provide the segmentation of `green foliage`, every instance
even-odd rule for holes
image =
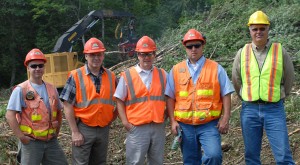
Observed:
[[[245,44],[251,42],[247,23],[250,15],[257,10],[263,10],[268,15],[271,22],[271,30],[269,35],[270,41],[282,42],[283,45],[291,55],[295,65],[296,75],[299,75],[300,71],[299,66],[299,55],[300,45],[299,41],[300,35],[300,23],[298,18],[300,17],[300,6],[298,1],[272,1],[268,0],[260,1],[226,0],[228,1],[212,1],[216,4],[212,4],[210,11],[206,12],[198,12],[191,15],[184,15],[180,18],[181,22],[180,26],[172,31],[172,33],[177,35],[170,35],[170,32],[165,31],[162,35],[161,40],[173,43],[179,42],[180,40],[189,29],[194,28],[202,32],[206,37],[207,43],[204,49],[204,53],[207,58],[211,58],[218,61],[225,59],[230,61],[229,63],[220,63],[226,68],[228,75],[232,74],[230,73],[232,63],[229,59],[233,59],[237,51]],[[163,61],[163,66],[169,67],[169,57],[164,57],[167,59]],[[175,62],[171,60],[170,63]]]

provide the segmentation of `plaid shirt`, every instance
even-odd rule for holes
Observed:
[[[63,101],[67,101],[69,103],[73,105],[75,104],[76,92],[76,86],[74,78],[71,74],[70,76],[67,80],[66,84],[63,89],[60,95],[60,99]],[[99,93],[100,93],[101,84],[102,80],[102,74],[103,74],[105,70],[102,66],[100,69],[100,71],[98,75],[96,76],[91,73],[87,66],[87,65],[84,66],[86,70],[86,75],[89,75],[93,82],[96,88],[96,92]]]

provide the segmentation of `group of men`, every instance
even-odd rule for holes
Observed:
[[[118,115],[127,132],[126,141],[126,165],[142,165],[146,161],[151,165],[162,165],[164,156],[165,134],[164,120],[169,117],[172,133],[176,135],[181,131],[182,139],[180,145],[184,165],[222,165],[221,135],[229,132],[229,121],[231,113],[231,95],[235,90],[242,101],[241,120],[242,132],[245,148],[245,161],[247,165],[260,165],[260,155],[263,132],[265,130],[277,164],[295,164],[293,160],[289,145],[284,107],[284,99],[290,93],[294,78],[293,71],[293,64],[289,56],[280,43],[274,43],[269,40],[268,36],[270,21],[263,11],[257,11],[250,16],[248,24],[252,42],[246,45],[237,52],[233,65],[232,74],[232,84],[224,68],[216,62],[204,57],[203,50],[207,40],[198,30],[190,29],[184,36],[182,42],[187,54],[187,59],[175,65],[168,74],[164,70],[153,65],[157,50],[155,42],[147,36],[143,36],[137,43],[136,48],[138,64],[121,73],[119,81],[114,74],[103,66],[105,48],[102,42],[96,38],[92,38],[85,43],[84,50],[86,65],[71,72],[64,88],[59,96],[55,87],[42,80],[46,61],[44,54],[38,49],[31,50],[27,55],[24,63],[30,75],[30,79],[18,85],[14,90],[10,98],[7,109],[6,118],[15,135],[20,139],[19,146],[19,153],[21,164],[28,165],[51,164],[68,164],[66,157],[57,140],[62,121],[62,109],[64,109],[65,115],[70,127],[72,139],[72,165],[99,165],[106,164],[109,136],[109,127]]]

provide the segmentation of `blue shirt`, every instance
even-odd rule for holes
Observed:
[[[19,86],[17,86],[13,91],[11,95],[8,103],[7,110],[12,110],[21,112],[22,110],[22,108],[26,108],[26,105],[23,96],[22,88]],[[48,95],[46,87],[44,83],[41,85],[36,84],[32,83],[31,84],[32,86],[38,94],[43,100],[45,104],[49,111],[51,109],[50,107],[49,98],[48,100]],[[63,107],[60,101],[58,103],[58,110],[61,110]],[[56,95],[58,99],[58,93],[56,89]]]
[[[218,79],[220,84],[220,88],[221,94],[222,97],[226,95],[234,92],[234,89],[232,84],[230,80],[227,75],[226,71],[225,70],[222,66],[218,64]],[[207,59],[203,56],[194,64],[190,63],[188,59],[186,61],[188,68],[194,84],[196,84],[202,69],[206,60]],[[165,94],[166,95],[174,99],[175,99],[175,88],[173,74],[173,67],[167,77],[167,83],[166,87]]]

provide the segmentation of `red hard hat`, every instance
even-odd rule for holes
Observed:
[[[84,47],[84,49],[83,53],[87,54],[92,53],[104,52],[106,50],[103,43],[101,41],[96,38],[90,38],[86,43]]]
[[[141,39],[140,38],[138,42],[137,42],[135,51],[140,52],[146,52],[144,53],[156,51],[156,45],[155,43],[151,38],[147,36],[143,36]]]
[[[198,40],[203,42],[204,45],[206,42],[206,41],[202,34],[198,31],[194,29],[190,29],[185,35],[182,41],[183,45],[187,44],[186,43],[186,42],[191,41]]]
[[[27,68],[28,63],[33,60],[42,60],[46,63],[47,61],[44,54],[39,50],[39,49],[35,48],[31,50],[26,56],[24,63],[24,64]]]

